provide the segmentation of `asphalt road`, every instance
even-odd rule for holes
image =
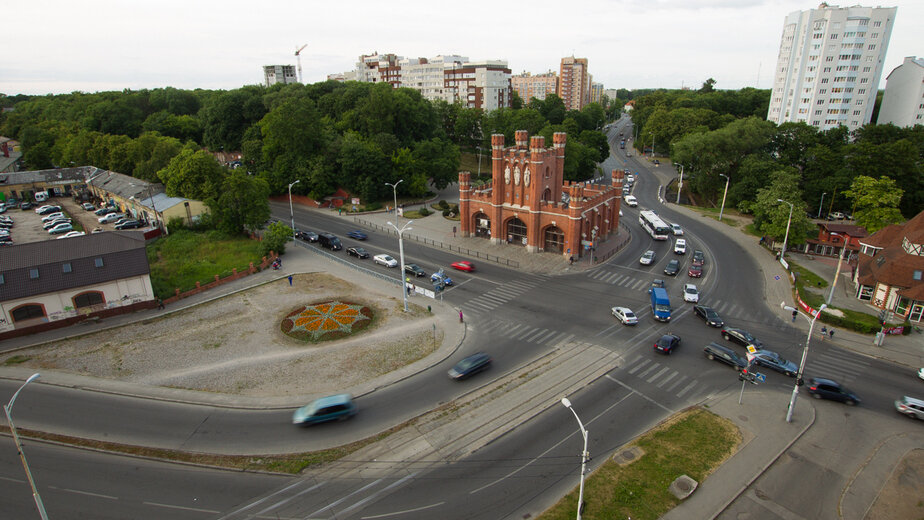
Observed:
[[[565,276],[531,275],[481,261],[477,274],[451,272],[456,284],[443,297],[465,311],[470,331],[460,351],[449,360],[410,379],[361,398],[358,403],[363,412],[351,421],[304,430],[290,427],[290,410],[242,411],[220,409],[33,386],[16,401],[18,426],[195,451],[267,453],[311,449],[334,438],[349,442],[458,397],[469,388],[551,350],[561,341],[585,341],[621,353],[625,362],[575,396],[569,396],[591,432],[590,450],[598,464],[618,446],[671,414],[711,395],[740,389],[733,369],[704,358],[701,346],[712,341],[722,342],[719,331],[702,323],[679,297],[690,254],[684,255],[682,273],[675,278],[664,277],[663,265],[674,256],[671,242],[654,242],[637,225],[637,209],[622,209],[633,237],[628,247],[600,267]],[[458,463],[433,460],[390,477],[325,481],[241,474],[229,485],[229,472],[143,462],[30,443],[26,449],[49,510],[55,518],[83,518],[86,511],[106,511],[94,518],[163,518],[165,508],[176,518],[213,518],[216,510],[245,517],[259,511],[277,516],[354,518],[365,517],[515,518],[537,513],[577,483],[581,446],[573,416],[564,407],[554,406]],[[658,202],[659,182],[628,159],[629,169],[640,173],[634,192],[643,208],[656,208],[663,217],[684,227],[689,250],[702,249],[707,254],[706,275],[698,281],[702,302],[718,309],[729,325],[749,329],[769,347],[794,360],[799,359],[801,335],[773,316],[760,298],[762,279],[755,264],[737,245],[716,240],[703,223],[678,215]],[[892,364],[866,358],[816,342],[805,374],[833,375],[859,393],[865,402],[858,412],[833,403],[822,403],[822,413],[853,414],[837,427],[848,432],[855,414],[892,423],[891,400],[919,383],[895,378]],[[4,491],[0,510],[29,512],[33,506],[13,449],[4,449],[3,468]],[[444,373],[458,358],[481,349],[493,354],[496,369],[462,384],[448,380]],[[647,288],[653,277],[666,279],[675,314],[670,324],[655,322],[649,314]],[[774,498],[808,518],[817,509],[811,493],[779,485],[778,478],[763,487],[772,488]],[[330,231],[342,237],[355,227],[344,219],[296,210],[296,225],[301,229]],[[458,259],[455,254],[406,242],[406,258],[431,272]],[[372,253],[398,254],[394,238],[373,232],[365,243],[343,238],[344,246],[361,245]],[[684,344],[670,357],[652,353],[651,344],[667,330],[682,336]],[[616,325],[608,310],[615,304],[631,306],[641,317],[638,327]],[[767,370],[767,385],[791,389],[793,379]],[[658,252],[658,263],[640,267],[638,257],[649,248]],[[376,272],[398,276],[396,270],[374,265],[370,260],[353,260]],[[288,223],[288,207],[278,206],[275,215]],[[15,387],[0,383],[0,397],[7,398]],[[795,463],[784,469],[805,473],[808,467]],[[919,425],[896,422],[896,431]],[[743,502],[736,511],[755,511]],[[151,498],[139,495],[137,487],[147,490]]]

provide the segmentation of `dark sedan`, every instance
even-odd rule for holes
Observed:
[[[359,230],[355,230],[348,233],[347,232],[347,236],[354,239],[364,241],[362,240],[367,240],[368,236],[368,235]]]
[[[709,306],[697,305],[694,308],[694,313],[705,321],[707,325],[714,327],[723,327],[724,322],[717,312]]]
[[[427,274],[419,265],[412,263],[410,264],[405,264],[405,273],[413,274],[417,277],[423,277]]]
[[[370,254],[363,248],[359,247],[351,247],[346,250],[348,255],[356,257],[360,259],[364,259],[369,258]]]
[[[680,337],[671,333],[669,333],[662,336],[658,340],[654,345],[654,351],[670,355],[680,344],[682,342]]]
[[[744,346],[752,345],[759,349],[763,345],[759,340],[743,329],[730,328],[722,329],[722,335],[725,340],[734,342]]]
[[[451,378],[458,380],[465,379],[486,369],[491,365],[492,361],[490,356],[483,352],[479,352],[463,359],[459,362],[448,372]]]
[[[703,266],[705,262],[704,252],[700,250],[695,250],[692,259],[692,265],[697,266]]]
[[[680,269],[680,264],[678,260],[671,260],[667,265],[664,270],[664,274],[671,276],[676,276]]]
[[[809,394],[816,399],[828,399],[842,402],[850,406],[858,404],[861,402],[860,398],[854,393],[839,383],[830,379],[816,378],[810,378],[806,387]]]
[[[713,342],[704,347],[704,353],[709,360],[713,360],[721,362],[731,366],[740,371],[746,367],[748,362],[731,349],[722,345]]]
[[[775,352],[767,350],[759,350],[753,354],[755,363],[760,366],[764,366],[773,369],[790,377],[794,377],[798,371],[798,367],[795,363],[784,358]]]
[[[141,227],[142,223],[136,220],[129,220],[115,225],[115,230],[133,229]]]
[[[318,234],[314,232],[310,231],[295,231],[295,237],[303,241],[308,242],[318,242]]]

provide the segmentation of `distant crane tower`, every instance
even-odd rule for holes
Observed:
[[[299,83],[303,83],[302,68],[300,56],[301,51],[307,47],[307,44],[306,44],[296,49],[295,54],[297,61],[298,79]]]

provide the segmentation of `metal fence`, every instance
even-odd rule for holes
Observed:
[[[396,285],[401,285],[401,280],[394,276],[392,276],[369,269],[363,266],[349,261],[341,256],[326,252],[319,246],[311,246],[310,244],[297,240],[294,243],[309,251],[326,258],[331,261],[335,262],[358,271],[381,279],[385,281],[393,283]]]
[[[462,247],[444,243],[439,241],[416,235],[405,233],[403,235],[404,239],[411,240],[423,244],[477,258],[516,268],[520,265],[518,261]],[[354,217],[356,223],[385,233],[397,237],[397,232],[392,228],[387,226],[383,226]]]
[[[620,241],[614,248],[601,256],[597,257],[596,262],[603,262],[619,252],[627,245],[631,238],[631,233],[629,228],[620,218],[619,227],[626,231],[625,235],[619,239]]]

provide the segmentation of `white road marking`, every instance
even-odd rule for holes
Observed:
[[[443,505],[446,503],[442,501],[437,503],[412,509],[383,514],[378,515],[361,517],[362,520],[372,520],[382,518],[386,518],[392,516],[404,515],[408,513],[412,513],[421,511],[429,509]]]
[[[636,394],[659,407],[672,414],[676,412],[651,398],[629,386],[614,378],[608,374],[604,377],[618,384],[631,392]]]
[[[158,503],[154,502],[148,502],[146,501],[142,504],[172,509],[183,510],[203,513],[216,514],[221,511],[215,510],[204,509],[198,508],[193,508],[189,507]]]

